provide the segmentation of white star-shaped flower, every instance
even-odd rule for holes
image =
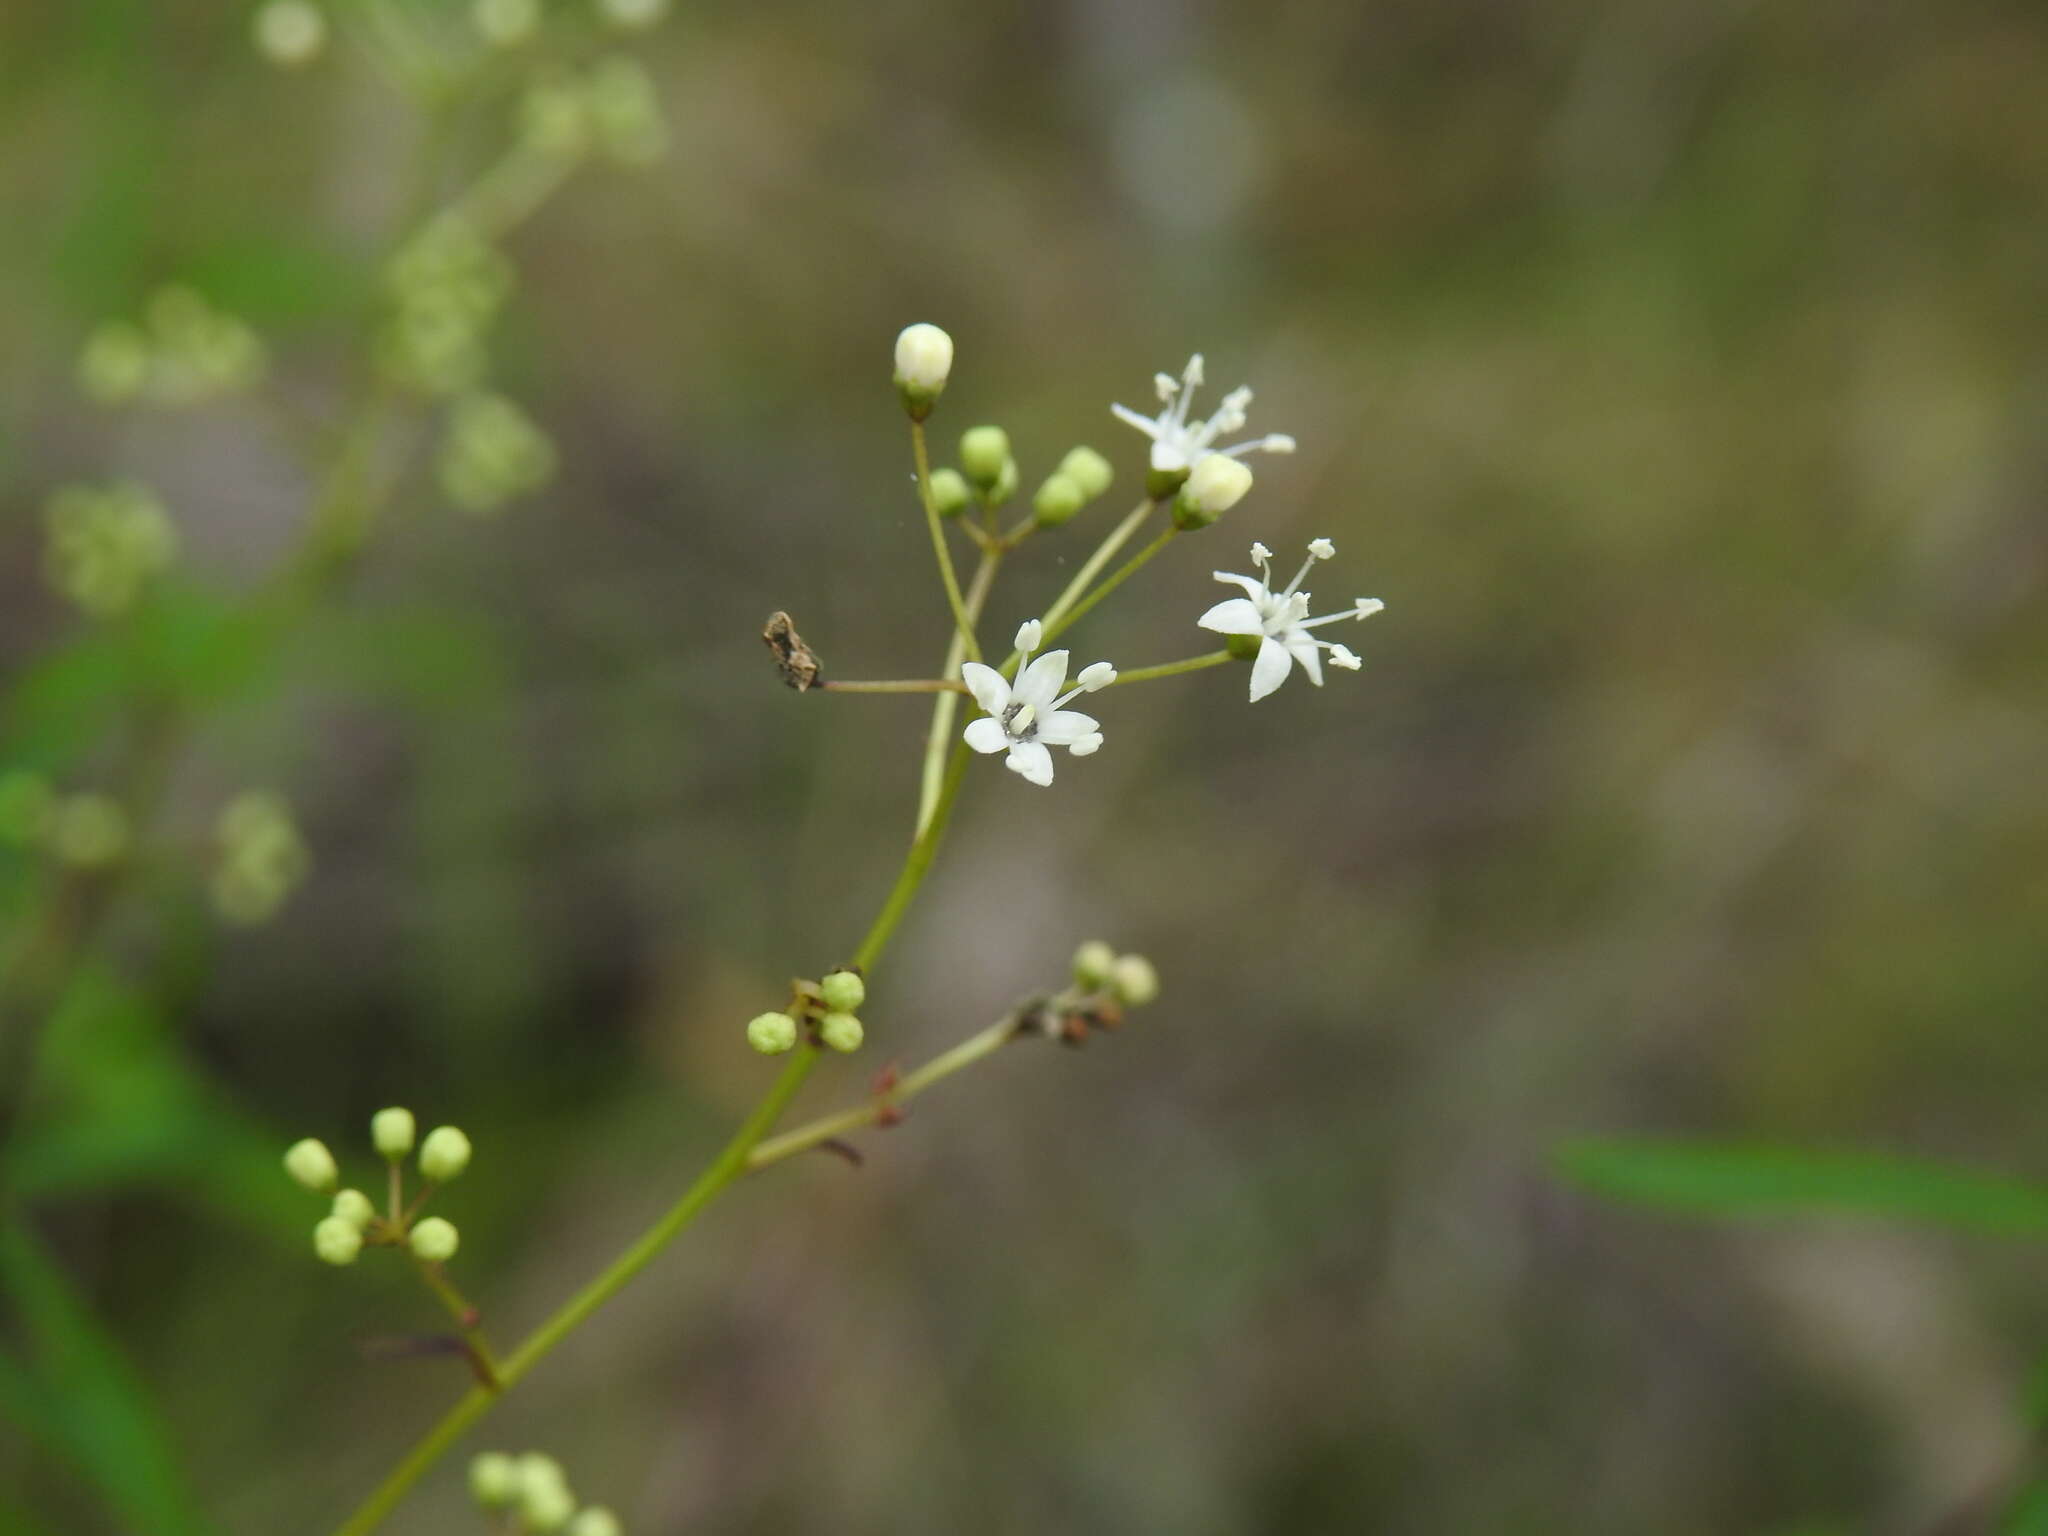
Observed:
[[[1225,396],[1218,411],[1206,420],[1188,421],[1193,396],[1203,381],[1203,357],[1199,353],[1192,357],[1179,381],[1164,373],[1155,375],[1155,388],[1163,407],[1157,418],[1148,418],[1118,403],[1110,406],[1114,416],[1151,438],[1150,465],[1157,472],[1186,472],[1206,454],[1215,451],[1234,458],[1256,451],[1291,453],[1296,449],[1295,439],[1285,434],[1271,434],[1218,449],[1217,437],[1241,430],[1247,422],[1246,408],[1254,397],[1251,388],[1241,387]]]
[[[1335,556],[1335,546],[1327,539],[1315,539],[1308,544],[1309,556],[1287,588],[1274,591],[1270,551],[1256,542],[1250,551],[1261,578],[1215,571],[1216,580],[1241,586],[1247,595],[1217,603],[1198,620],[1199,627],[1228,635],[1260,637],[1260,645],[1251,671],[1250,698],[1253,703],[1275,691],[1287,678],[1292,665],[1298,664],[1316,686],[1322,686],[1321,651],[1329,650],[1331,665],[1356,671],[1363,662],[1344,645],[1315,639],[1308,630],[1347,619],[1363,619],[1382,610],[1385,605],[1377,598],[1356,598],[1351,609],[1312,619],[1308,617],[1310,595],[1297,589],[1315,563]]]
[[[961,678],[987,716],[968,724],[963,736],[970,749],[985,754],[1007,751],[1006,766],[1033,784],[1049,785],[1055,776],[1051,747],[1065,747],[1075,756],[1092,755],[1104,742],[1095,718],[1061,707],[1077,695],[1103,688],[1116,679],[1116,670],[1108,662],[1097,662],[1081,670],[1074,688],[1061,695],[1070,654],[1065,650],[1052,651],[1031,661],[1030,654],[1042,640],[1041,622],[1031,619],[1018,630],[1015,644],[1021,655],[1015,683],[990,666],[970,662],[962,665]]]

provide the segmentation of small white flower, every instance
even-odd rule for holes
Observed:
[[[1073,688],[1062,694],[1069,658],[1067,650],[1055,650],[1031,661],[1030,653],[1042,639],[1042,624],[1034,619],[1019,628],[1016,638],[1021,657],[1014,685],[992,667],[973,662],[962,664],[961,678],[986,714],[965,727],[964,739],[972,750],[985,754],[1007,751],[1006,766],[1033,784],[1049,785],[1055,775],[1051,747],[1064,747],[1079,757],[1098,751],[1103,739],[1095,718],[1061,707],[1077,695],[1104,687],[1115,679],[1115,669],[1102,661],[1083,668]]]
[[[1214,447],[1217,437],[1243,429],[1247,419],[1246,410],[1254,395],[1249,387],[1240,387],[1225,396],[1218,411],[1207,419],[1189,423],[1189,410],[1194,393],[1203,381],[1203,358],[1196,353],[1178,381],[1163,372],[1154,376],[1155,388],[1163,407],[1157,418],[1148,418],[1120,404],[1112,404],[1112,413],[1153,440],[1149,461],[1155,471],[1183,472],[1191,469],[1205,453],[1220,452],[1234,459],[1254,451],[1292,453],[1296,440],[1285,434],[1271,434],[1223,448]]]
[[[1348,619],[1362,620],[1385,607],[1377,598],[1357,598],[1349,610],[1309,619],[1309,594],[1297,589],[1315,563],[1335,555],[1334,545],[1325,538],[1309,543],[1309,556],[1285,590],[1274,591],[1269,552],[1261,543],[1252,545],[1252,558],[1262,573],[1260,578],[1215,571],[1216,580],[1241,586],[1247,595],[1217,603],[1198,620],[1199,627],[1229,635],[1258,636],[1261,643],[1251,671],[1250,696],[1253,703],[1277,690],[1294,664],[1298,664],[1316,686],[1322,686],[1320,651],[1329,650],[1331,665],[1356,671],[1363,662],[1344,645],[1315,639],[1308,631],[1319,626]]]
[[[933,324],[919,323],[905,328],[898,336],[895,347],[895,372],[898,385],[936,396],[946,385],[954,358],[954,342],[947,332]]]

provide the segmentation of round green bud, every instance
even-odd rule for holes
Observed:
[[[419,1159],[420,1170],[427,1180],[434,1183],[445,1183],[459,1176],[468,1166],[472,1150],[469,1138],[460,1130],[451,1126],[442,1126],[431,1131],[421,1144]]]
[[[990,508],[999,507],[1010,501],[1017,491],[1019,483],[1019,472],[1014,459],[1008,459],[1004,463],[995,483],[986,490],[986,503]]]
[[[97,328],[87,341],[77,364],[78,384],[88,396],[102,404],[111,405],[131,400],[141,393],[148,380],[152,360],[148,338],[141,328],[127,321],[110,321]]]
[[[568,1526],[568,1536],[622,1536],[622,1526],[618,1519],[609,1508],[602,1506],[591,1506],[579,1512]]]
[[[850,1013],[858,1009],[866,999],[866,992],[863,978],[857,972],[843,970],[830,973],[821,980],[820,991],[827,1011]]]
[[[513,1503],[519,1496],[522,1484],[520,1467],[513,1457],[504,1452],[485,1452],[473,1457],[469,1467],[469,1484],[472,1496],[479,1505],[487,1509],[503,1508]]]
[[[1058,473],[1073,481],[1081,490],[1086,499],[1091,500],[1102,495],[1114,481],[1114,471],[1112,465],[1102,454],[1088,446],[1077,446],[1069,451],[1060,464]]]
[[[459,1234],[457,1228],[443,1217],[427,1217],[413,1227],[409,1239],[410,1247],[416,1256],[427,1263],[438,1264],[446,1262],[454,1257],[459,1248]]]
[[[970,429],[962,435],[959,446],[959,461],[961,470],[970,482],[986,490],[996,485],[1011,457],[1010,443],[1006,432],[998,426],[982,425]]]
[[[850,1053],[859,1048],[864,1038],[864,1029],[859,1019],[849,1012],[836,1011],[826,1013],[819,1022],[819,1036],[827,1046],[842,1053]]]
[[[1263,643],[1263,635],[1232,634],[1225,636],[1225,648],[1232,658],[1242,661],[1250,661],[1255,660]]]
[[[409,1154],[415,1142],[416,1122],[411,1110],[400,1107],[391,1107],[378,1112],[372,1117],[371,1130],[373,1144],[378,1153],[390,1161],[399,1161]]]
[[[341,1189],[335,1196],[331,1211],[331,1216],[347,1221],[361,1231],[375,1218],[375,1206],[366,1194],[354,1188]]]
[[[1115,951],[1107,942],[1098,939],[1084,942],[1076,950],[1072,964],[1074,978],[1080,985],[1092,989],[1100,988],[1109,981],[1116,959]]]
[[[754,1017],[745,1028],[749,1044],[758,1052],[769,1055],[783,1054],[793,1048],[798,1038],[798,1028],[795,1020],[785,1012],[767,1012]]]
[[[279,67],[294,68],[310,62],[323,50],[327,35],[327,23],[323,12],[309,0],[269,0],[256,13],[253,20],[254,41],[259,51]]]
[[[519,1506],[524,1522],[529,1529],[543,1532],[559,1530],[568,1523],[575,1510],[575,1502],[561,1466],[552,1458],[536,1452],[520,1456],[518,1464],[520,1477]]]
[[[965,477],[955,469],[943,468],[933,472],[929,483],[929,487],[935,509],[941,518],[957,516],[969,503],[971,492]]]
[[[1080,485],[1063,473],[1055,473],[1047,478],[1034,494],[1033,507],[1036,522],[1043,527],[1057,527],[1071,520],[1081,510],[1087,499]]]
[[[363,1232],[350,1221],[341,1216],[329,1215],[314,1227],[313,1242],[315,1253],[322,1261],[335,1266],[345,1266],[355,1262],[363,1245]]]
[[[1127,954],[1117,958],[1111,970],[1110,983],[1115,996],[1128,1007],[1142,1007],[1156,1000],[1160,990],[1159,979],[1155,968],[1146,957],[1135,954]]]
[[[538,30],[541,18],[539,0],[473,0],[471,11],[473,25],[486,42],[495,47],[512,47],[529,40]]]
[[[323,1192],[333,1189],[338,1181],[338,1167],[332,1154],[322,1141],[314,1138],[305,1138],[293,1144],[284,1155],[283,1164],[287,1173],[295,1182],[312,1191]]]

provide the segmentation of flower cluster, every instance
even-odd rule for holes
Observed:
[[[245,322],[212,306],[199,292],[175,284],[158,290],[147,303],[142,323],[118,318],[104,322],[89,335],[77,362],[78,385],[91,398],[107,406],[138,402],[169,408],[195,405],[248,388],[264,373],[265,355],[261,340]]]
[[[1235,459],[1254,452],[1291,453],[1296,449],[1295,439],[1285,434],[1270,434],[1217,449],[1217,438],[1244,429],[1254,391],[1243,385],[1224,396],[1218,410],[1206,419],[1189,420],[1193,397],[1204,381],[1204,360],[1199,352],[1191,357],[1179,379],[1163,372],[1154,375],[1154,388],[1163,409],[1151,418],[1118,403],[1110,407],[1114,416],[1151,438],[1150,467],[1156,474],[1187,475],[1202,458],[1212,453]]]
[[[607,1507],[595,1504],[579,1509],[563,1468],[554,1458],[535,1451],[517,1455],[500,1452],[484,1452],[471,1459],[468,1484],[475,1502],[487,1512],[508,1517],[512,1523],[504,1529],[538,1533],[562,1532],[566,1536],[621,1536],[623,1527]]]
[[[437,474],[444,493],[458,508],[481,515],[496,511],[513,498],[541,490],[555,474],[556,451],[546,432],[513,401],[494,393],[472,393],[460,397],[452,404],[437,461]]]
[[[402,1162],[414,1151],[417,1124],[411,1110],[394,1106],[380,1111],[371,1120],[371,1141],[377,1153],[388,1164],[386,1209],[381,1213],[368,1195],[356,1187],[338,1188],[340,1175],[336,1159],[324,1143],[310,1137],[293,1144],[283,1156],[288,1176],[310,1191],[333,1196],[330,1211],[313,1229],[313,1247],[318,1258],[332,1265],[353,1264],[364,1246],[405,1246],[421,1263],[438,1266],[454,1258],[459,1246],[458,1228],[441,1216],[419,1218],[418,1211],[438,1188],[463,1174],[471,1159],[471,1144],[465,1133],[453,1126],[439,1126],[418,1143],[418,1169],[427,1186],[408,1204],[405,1199]]]
[[[52,586],[87,612],[104,618],[132,608],[148,581],[169,566],[178,554],[178,533],[165,508],[149,489],[133,481],[118,481],[105,486],[71,485],[56,490],[45,508],[45,572]]]
[[[20,848],[38,848],[61,864],[81,870],[103,869],[122,859],[130,849],[130,817],[117,799],[99,792],[59,793],[40,775],[28,770],[15,770],[0,776],[0,842]]]
[[[1290,583],[1276,592],[1270,565],[1272,552],[1261,543],[1252,544],[1251,555],[1261,574],[1255,577],[1217,571],[1214,579],[1243,587],[1246,596],[1228,599],[1211,607],[1197,622],[1199,626],[1249,643],[1253,662],[1249,696],[1253,703],[1279,689],[1293,666],[1298,665],[1316,687],[1322,686],[1321,652],[1328,650],[1332,666],[1357,671],[1363,662],[1344,645],[1317,639],[1308,631],[1331,623],[1364,619],[1385,608],[1380,599],[1360,597],[1347,609],[1317,618],[1309,618],[1310,594],[1299,589],[1302,581],[1318,562],[1332,558],[1336,549],[1329,539],[1317,538],[1308,544],[1308,555]]]
[[[394,381],[423,394],[449,394],[475,387],[487,369],[487,335],[514,284],[511,264],[470,217],[454,212],[439,215],[396,252],[386,267],[385,281],[393,309],[378,338],[379,363]]]
[[[986,715],[968,724],[963,736],[970,749],[983,754],[1006,753],[1006,766],[1031,783],[1046,787],[1054,780],[1054,763],[1050,748],[1061,746],[1077,757],[1091,755],[1101,747],[1104,738],[1094,717],[1062,707],[1080,694],[1100,690],[1116,680],[1117,672],[1109,663],[1098,661],[1082,669],[1073,688],[1063,693],[1070,653],[1058,649],[1032,660],[1030,655],[1042,641],[1043,626],[1038,619],[1022,624],[1015,637],[1017,656],[1014,683],[996,669],[976,662],[962,665],[962,680]]]
[[[211,885],[213,904],[227,922],[251,927],[269,920],[304,880],[310,869],[310,855],[284,798],[273,793],[251,791],[237,796],[223,809],[216,826],[219,854]]]
[[[866,1000],[865,982],[857,971],[846,969],[830,972],[819,981],[797,980],[791,986],[792,1002],[788,1011],[770,1011],[756,1016],[747,1024],[746,1033],[750,1045],[762,1054],[773,1055],[789,1052],[807,1032],[812,1044],[847,1054],[860,1048],[866,1031],[857,1013]]]
[[[522,143],[534,153],[557,160],[575,160],[593,151],[624,165],[652,164],[666,153],[670,137],[655,84],[642,66],[625,55],[600,59],[581,73],[548,80],[528,88],[521,102]]]

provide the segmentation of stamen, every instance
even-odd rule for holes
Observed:
[[[1154,383],[1157,396],[1162,403],[1170,401],[1180,388],[1179,382],[1164,372],[1154,374]]]
[[[1334,557],[1336,553],[1333,542],[1326,538],[1319,538],[1311,541],[1307,547],[1311,556],[1318,560],[1326,560]]]

